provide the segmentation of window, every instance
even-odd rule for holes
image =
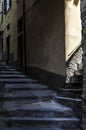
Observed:
[[[4,14],[6,14],[9,9],[10,9],[12,0],[4,0]]]

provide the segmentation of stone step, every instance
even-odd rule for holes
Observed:
[[[9,69],[7,70],[11,69],[13,69],[15,68],[11,68],[6,66],[0,66],[0,69]]]
[[[47,89],[48,89],[48,86],[43,85],[38,83],[33,84],[33,83],[26,84],[22,83],[23,84],[5,84],[4,88],[3,89],[4,92],[7,92],[15,90],[15,91],[20,90],[39,90],[42,89],[40,90]]]
[[[49,110],[18,110],[14,111],[16,110],[12,111],[8,111],[0,110],[0,115],[6,117],[11,117],[15,116],[16,117],[20,116],[22,119],[23,116],[30,117],[41,117],[39,118],[46,117],[50,118],[61,117],[74,117],[70,115],[72,114],[70,113],[68,113],[64,111],[65,112],[59,111],[55,111],[51,110],[53,111]]]
[[[15,71],[4,71],[0,70],[0,74],[21,74],[21,72]]]
[[[0,81],[9,80],[10,81],[11,80],[15,80],[13,81],[18,80],[22,80],[20,81],[24,80],[27,81],[30,80],[34,80],[30,78],[23,76],[25,77],[20,76],[22,77],[15,77],[11,76],[13,77],[9,76],[11,77],[7,76],[9,77],[0,77]],[[36,79],[35,81],[37,81]],[[15,76],[15,75],[14,74],[14,76]]]
[[[13,127],[5,129],[7,130],[80,130],[80,128],[74,129],[69,128],[71,129],[64,129],[63,127],[63,129],[55,127],[56,126],[52,126],[48,127],[49,126],[45,127],[41,126],[43,127],[39,127],[37,126],[36,128],[32,127]]]
[[[30,99],[34,99],[37,98],[35,99],[40,98],[53,98],[57,95],[56,94],[54,91],[48,90],[40,90],[34,91],[36,90],[24,91],[20,90],[18,91],[14,91],[6,93],[2,93],[0,98],[6,100],[11,100],[24,99],[28,99],[26,98]]]
[[[37,80],[34,80],[30,78],[1,78],[0,76],[0,83],[6,84],[7,83],[26,83],[24,82],[30,83],[37,82]]]
[[[27,78],[27,76],[19,74],[0,74],[0,78]]]
[[[23,118],[19,117],[8,117],[10,118],[5,118],[5,122],[7,122],[7,125],[10,126],[25,126],[23,125],[28,126],[32,127],[31,126],[37,127],[37,126],[41,127],[45,126],[43,127],[48,126],[46,127],[56,126],[58,129],[58,127],[64,129],[76,129],[80,127],[80,123],[78,118],[73,117],[65,118],[38,118],[34,117],[36,118],[32,117],[21,117]]]
[[[62,88],[58,89],[63,92],[77,92],[81,93],[82,91],[82,89],[78,89],[77,87],[77,89],[73,89],[67,88],[69,89]]]
[[[81,118],[81,113],[82,115],[81,111],[82,113],[82,100],[80,99],[71,98],[62,96],[56,96],[55,98],[55,102],[56,100],[57,102],[62,103],[62,104],[72,108],[73,112],[74,110],[75,115]]]
[[[59,96],[63,96],[64,97],[78,99],[76,98],[81,99],[82,98],[82,96],[81,98],[82,94],[76,93],[71,93],[67,92],[63,93],[65,92],[61,92],[56,94]]]
[[[11,68],[10,66],[6,65],[1,65],[0,63],[0,67],[4,67]]]
[[[70,101],[73,102],[71,101],[76,102],[81,102],[81,99],[70,98],[62,96],[57,96],[53,99],[60,99],[68,101]]]
[[[60,88],[59,91],[58,95],[59,94],[63,96],[74,98],[81,98],[82,93],[82,89],[77,89],[79,88],[75,89],[68,89]]]
[[[60,97],[61,96],[72,98],[76,98],[74,99],[78,98],[81,99],[82,91],[77,89],[78,90],[74,90],[72,91],[71,89],[71,91],[67,89],[68,90],[64,89],[66,90],[61,90],[57,93]]]
[[[83,75],[81,74],[77,75],[73,75],[75,76],[71,77],[71,81],[82,81],[83,79]]]
[[[81,130],[79,128],[75,129],[63,129],[65,128],[61,129],[54,126],[48,127],[49,126],[45,127],[42,126],[41,128],[37,126],[36,128],[32,127],[13,127],[5,129],[7,130]]]
[[[81,89],[82,89],[82,86],[83,82],[81,81],[74,81],[76,82],[72,82],[66,83],[66,88],[78,89],[76,88]]]
[[[34,84],[39,82],[37,82],[33,81],[35,82],[31,81],[26,81],[28,82],[24,81],[14,81],[16,82],[12,81],[3,81],[5,82],[0,82],[0,91],[4,92],[3,91],[3,90],[7,90],[3,87],[7,84],[15,84],[13,85],[18,84],[27,84],[25,85],[30,84]],[[5,92],[12,90],[10,89]],[[23,90],[23,89],[22,88],[22,90]]]
[[[54,101],[55,100],[51,100],[49,101],[38,101],[30,103],[28,101],[26,102],[27,101],[20,102],[22,101],[18,101],[12,102],[14,101],[8,102],[3,102],[2,106],[0,110],[0,116],[3,115],[1,116],[10,117],[15,116],[19,117],[17,116],[24,117],[22,116],[29,117],[73,117],[73,113],[72,109],[61,104]]]
[[[25,80],[23,79],[27,80],[31,78],[27,78],[29,77],[23,75],[19,76],[14,75],[12,76],[8,75],[10,76],[2,76],[1,75],[0,80],[4,80],[9,79],[7,80],[14,79],[20,79],[23,80],[21,79]]]
[[[16,71],[16,69],[8,68],[0,68],[0,70],[5,71]]]

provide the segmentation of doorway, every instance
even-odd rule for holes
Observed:
[[[8,64],[10,59],[10,37],[9,35],[6,39],[6,49],[7,55],[6,64]]]
[[[18,38],[18,65],[19,67],[23,67],[23,35],[21,34]]]

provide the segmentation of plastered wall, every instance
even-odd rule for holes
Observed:
[[[66,62],[70,57],[70,55],[73,50],[80,44],[81,40],[81,20],[80,5],[80,0],[65,0],[65,35],[66,49]]]
[[[17,14],[18,16],[17,11],[17,5],[14,0],[13,2],[12,0],[12,5],[10,9],[7,13],[7,14],[3,16],[3,21],[1,25],[1,29],[3,32],[3,55],[6,51],[6,39],[9,35],[10,37],[10,53],[13,53],[15,61],[16,59],[17,61],[17,16],[18,18]],[[9,31],[7,28],[8,24],[10,24],[10,26]]]
[[[27,13],[26,16],[26,30],[27,48],[27,66],[31,66],[36,67],[50,71],[61,75],[65,75],[65,46],[64,23],[64,1],[53,0],[40,0],[32,9],[32,10]]]
[[[29,66],[39,68],[52,73],[53,74],[54,73],[61,76],[61,77],[65,79],[65,24],[64,5],[64,1],[62,0],[61,1],[55,0],[51,1],[53,0],[25,0],[25,17],[26,37],[26,51],[27,69]],[[19,18],[23,15],[22,10],[23,6],[22,4],[22,0],[18,0],[17,2],[13,1],[12,2],[12,7],[4,18],[1,28],[4,31],[3,36],[4,53],[6,49],[6,37],[9,35],[11,35],[11,52],[14,52],[14,60],[17,61],[18,59],[18,52],[17,39],[18,35],[17,28],[17,23]],[[9,31],[7,31],[7,27],[8,23],[10,23],[10,27]],[[62,78],[62,85],[64,84]]]

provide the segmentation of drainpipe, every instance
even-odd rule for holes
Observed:
[[[22,0],[22,3],[23,7],[22,5],[23,9],[23,51],[24,59],[23,57],[24,63],[24,67],[26,73],[27,66],[27,62],[26,53],[26,25],[25,27],[26,23],[26,22],[25,18],[26,20],[25,13],[25,0]]]

